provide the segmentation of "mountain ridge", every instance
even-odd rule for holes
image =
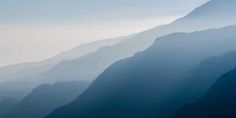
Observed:
[[[178,92],[176,89],[181,81],[188,71],[205,58],[217,55],[221,55],[228,52],[235,51],[236,49],[234,45],[236,43],[235,36],[236,26],[232,26],[223,28],[191,33],[176,33],[159,38],[151,47],[144,51],[136,54],[135,56],[121,60],[117,62],[105,70],[93,83],[89,88],[74,101],[68,105],[57,109],[45,118],[60,118],[65,117],[74,118],[78,117],[89,118],[93,118],[100,117],[107,118],[111,117],[124,118],[134,117],[138,118],[149,117],[166,117],[166,115],[177,107],[183,105],[182,100],[178,99]],[[224,45],[224,47],[219,48],[217,47]],[[108,108],[110,112],[106,112]]]
[[[195,118],[214,118],[212,117],[219,118],[233,118],[236,116],[235,112],[236,110],[236,106],[235,108],[236,103],[235,99],[236,97],[234,93],[236,89],[235,87],[236,81],[236,68],[220,77],[205,95],[204,97],[203,97],[199,100],[193,103],[190,103],[186,105],[170,117],[173,118],[190,118],[188,117]]]
[[[0,116],[2,118],[41,118],[45,116],[49,113],[56,108],[64,105],[69,103],[70,102],[85,90],[88,86],[90,82],[83,81],[79,82],[73,81],[75,82],[62,82],[51,85],[45,84],[39,86],[32,90],[30,94],[29,94],[20,101],[18,102],[13,106],[9,109],[9,108],[4,112],[1,113]],[[5,109],[0,109],[0,110],[4,110]]]

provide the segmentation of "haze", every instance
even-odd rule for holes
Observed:
[[[185,15],[198,6],[206,2],[207,0],[145,0],[140,1],[134,0],[118,0],[120,1],[102,0],[45,0],[35,1],[29,0],[0,0],[0,7],[0,66],[4,66],[17,63],[39,61],[55,55],[63,51],[68,50],[80,44],[106,38],[115,37],[132,34],[163,24],[169,23],[176,19]]]

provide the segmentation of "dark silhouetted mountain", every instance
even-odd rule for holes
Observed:
[[[69,104],[56,110],[45,118],[79,118],[77,117],[86,118],[108,118],[112,117],[119,118],[141,118],[164,117],[169,112],[185,103],[178,99],[178,89],[185,76],[204,59],[214,56],[218,56],[236,50],[235,44],[236,42],[236,26],[226,27],[227,28],[208,30],[200,32],[186,33],[175,33],[158,39],[151,47],[144,51],[135,55],[135,56],[117,62],[104,71],[84,93],[79,96],[76,100]]]
[[[174,118],[235,118],[236,116],[236,93],[235,95],[236,87],[236,69],[234,69],[234,70],[224,75],[219,79],[216,82],[210,89],[204,97],[198,101],[193,103],[190,103],[185,106],[180,110],[176,112],[177,113],[171,117]]]
[[[42,85],[36,88],[28,95],[24,98],[12,108],[4,112],[1,118],[41,118],[45,116],[56,108],[67,104],[71,102],[77,96],[83,92],[89,85],[89,82],[60,82],[62,83],[57,83],[53,85]]]

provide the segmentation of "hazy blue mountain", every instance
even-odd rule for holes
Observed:
[[[26,94],[27,93],[32,89],[27,86],[30,86],[26,84],[22,82],[23,83],[19,83],[17,82],[15,83],[5,83],[0,85],[0,101],[6,98],[13,98],[19,100],[25,96]]]
[[[192,29],[193,28],[191,25],[189,26],[188,24],[194,24],[194,27],[196,28],[203,29],[201,28],[214,27],[216,26],[221,27],[227,25],[234,25],[235,23],[236,18],[233,12],[234,11],[236,10],[235,3],[236,5],[236,1],[234,0],[226,0],[228,1],[222,0],[210,0],[210,1],[198,8],[197,8],[189,14],[181,19],[177,20],[174,24],[177,26],[181,26],[180,25],[188,29],[188,28]]]
[[[235,1],[229,0],[226,2],[222,0],[212,0],[198,8],[192,12],[188,15],[168,25],[159,26],[143,32],[137,34],[129,37],[126,37],[125,40],[111,47],[103,48],[87,57],[82,59],[74,60],[77,64],[78,69],[72,64],[73,62],[63,62],[59,66],[54,68],[42,76],[46,80],[51,77],[53,81],[59,76],[62,78],[74,79],[75,75],[79,77],[76,79],[85,79],[90,78],[94,79],[110,65],[116,61],[120,59],[132,56],[137,52],[145,49],[150,46],[157,37],[163,36],[171,33],[178,32],[190,32],[198,30],[213,28],[218,27],[226,26],[230,24],[236,24],[236,20],[232,17],[236,8],[234,7]],[[68,76],[61,72],[61,70],[71,70],[70,74],[72,77]],[[223,13],[226,12],[224,16],[219,18],[218,13]],[[75,68],[84,72],[77,72],[79,71],[73,72]],[[88,72],[86,71],[89,67],[94,70]],[[219,4],[219,1],[223,2],[225,4]],[[211,16],[210,20],[205,16]],[[56,72],[60,72],[62,74],[61,76]],[[93,64],[98,60],[99,63]],[[88,60],[86,62],[80,60]],[[203,23],[205,25],[199,25]],[[79,64],[84,63],[86,64]],[[89,77],[83,77],[88,76]],[[34,69],[29,69],[32,70]],[[16,75],[18,74],[13,74]]]
[[[87,79],[92,80],[94,79],[113,63],[121,59],[126,58],[132,56],[136,53],[145,49],[151,45],[157,37],[160,37],[171,33],[178,32],[190,32],[194,31],[225,26],[232,24],[236,24],[236,17],[232,18],[236,9],[236,7],[232,3],[236,5],[234,1],[230,1],[230,0],[226,2],[222,0],[211,0],[205,4],[200,7],[196,9],[188,15],[170,24],[156,27],[152,29],[142,32],[132,36],[121,42],[113,46],[104,47],[93,53],[84,57],[75,60],[63,62],[58,65],[45,73],[39,76],[39,80],[52,82],[64,80],[65,78],[69,80]],[[223,17],[219,17],[218,13],[226,13]],[[209,18],[205,16],[211,16]]]
[[[57,83],[53,85],[42,85],[34,89],[30,94],[25,97],[13,107],[11,105],[11,109],[7,110],[2,114],[1,118],[41,118],[45,116],[56,108],[67,104],[73,100],[77,96],[83,92],[88,86],[90,82],[60,82],[62,83]],[[5,108],[4,109],[0,109],[1,112],[3,110],[7,108]]]
[[[195,68],[194,68],[192,72],[190,71],[188,76],[186,76],[186,81],[182,81],[184,82],[181,84],[185,84],[182,89],[184,91],[181,91],[180,96],[183,96],[182,100],[184,101],[189,100],[197,100],[201,98],[209,89],[215,82],[218,78],[227,72],[228,72],[236,67],[236,52],[230,52],[219,56],[211,57],[204,60]]]
[[[19,101],[13,98],[6,98],[2,100],[1,99],[0,106],[0,118],[2,118],[4,113],[5,113],[10,110],[12,110],[17,104],[18,102]]]
[[[68,51],[64,52],[61,53],[53,57],[48,59],[41,62],[37,62],[27,63],[12,65],[5,67],[1,67],[0,70],[0,82],[8,81],[12,80],[13,81],[26,77],[32,76],[44,72],[52,67],[58,63],[62,61],[75,59],[86,55],[97,50],[101,47],[106,46],[111,46],[123,40],[124,40],[125,37],[118,37],[120,38],[109,39],[96,41],[91,43],[86,43],[78,46]]]
[[[236,69],[233,70],[227,73],[217,80],[215,84],[214,84],[203,98],[193,103],[190,103],[186,105],[181,109],[176,112],[172,117],[173,118],[235,118],[236,116],[236,93],[235,95],[236,87]]]
[[[97,50],[101,47],[106,46],[111,46],[119,42],[124,39],[124,37],[120,37],[118,38],[110,39],[95,41],[95,42],[83,44],[70,50],[57,55],[49,59],[45,60],[41,62],[36,62],[21,64],[13,65],[5,67],[0,68],[0,100],[3,98],[13,97],[19,99],[17,98],[21,98],[31,91],[33,87],[35,87],[42,83],[33,84],[37,82],[33,79],[38,75],[44,72],[45,72],[62,61],[69,60],[82,57]]]
[[[179,84],[184,80],[185,76],[204,59],[214,56],[219,56],[228,52],[236,51],[235,42],[236,44],[236,26],[226,27],[227,28],[208,30],[200,32],[186,33],[176,33],[158,39],[151,47],[144,51],[135,55],[135,56],[117,62],[104,71],[84,93],[79,96],[76,100],[69,104],[56,110],[46,117],[49,118],[61,118],[65,117],[70,118],[75,118],[79,117],[86,118],[98,118],[96,117],[107,118],[113,117],[120,118],[132,118],[130,117],[141,118],[148,117],[148,118],[165,116],[169,111],[173,110],[180,105],[177,98],[179,93],[178,88],[183,85]]]
[[[101,48],[97,51],[90,54],[74,60],[68,61],[64,61],[52,68],[41,69],[43,70],[43,72],[39,71],[40,69],[35,69],[37,70],[30,68],[29,70],[37,73],[40,72],[41,73],[34,76],[28,76],[29,74],[27,70],[24,70],[26,73],[24,77],[24,81],[30,83],[26,85],[32,85],[36,86],[42,83],[47,83],[70,80],[92,80],[96,78],[100,74],[108,67],[115,62],[121,59],[133,56],[134,54],[147,48],[153,43],[156,38],[172,33],[177,32],[190,32],[194,31],[225,26],[231,24],[236,24],[236,20],[234,20],[234,12],[236,8],[234,6],[235,2],[231,0],[223,1],[224,0],[212,0],[196,9],[188,15],[170,24],[156,27],[146,31],[127,37],[122,41],[114,45]],[[21,75],[23,73],[18,71],[19,73],[10,74],[13,76]],[[219,17],[218,13],[225,13],[224,17]],[[211,20],[205,17],[207,16],[211,16]],[[18,76],[15,80],[19,80]],[[218,4],[219,2],[223,4]]]

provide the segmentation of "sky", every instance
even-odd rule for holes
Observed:
[[[70,49],[83,43],[114,37],[118,37],[140,32],[153,27],[163,24],[168,24],[176,19],[185,15],[190,12],[195,8],[208,1],[209,0],[0,0],[0,67],[18,63],[31,62],[39,61],[53,56],[59,53]]]

